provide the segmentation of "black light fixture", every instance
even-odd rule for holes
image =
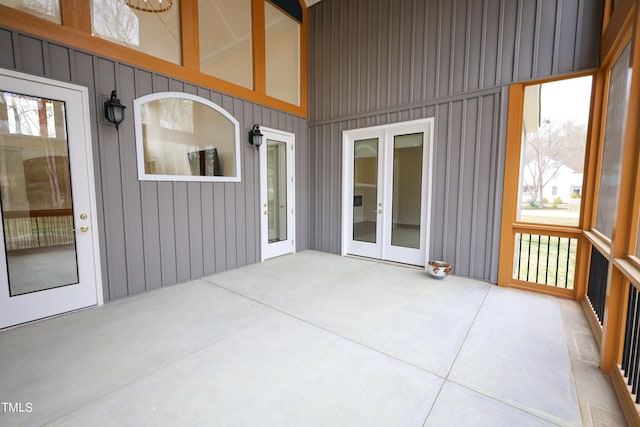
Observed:
[[[115,90],[113,90],[111,94],[111,98],[104,103],[104,112],[106,120],[107,120],[115,125],[117,130],[120,124],[125,120],[124,111],[126,107],[120,103]]]
[[[249,144],[255,146],[257,151],[262,143],[263,134],[260,131],[259,125],[255,124],[249,133]]]

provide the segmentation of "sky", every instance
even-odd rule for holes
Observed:
[[[586,77],[562,80],[543,84],[541,91],[541,119],[545,120],[549,119],[553,122],[560,123],[570,120],[577,124],[587,125],[590,105],[592,76],[584,76]]]

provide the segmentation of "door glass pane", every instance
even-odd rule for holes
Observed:
[[[420,248],[420,236],[423,154],[423,133],[400,135],[394,137],[393,183],[392,220],[391,245],[396,246],[418,249]]]
[[[617,209],[621,171],[621,158],[626,129],[629,94],[631,79],[630,54],[630,42],[619,57],[610,73],[609,91],[606,115],[604,143],[597,208],[596,229],[607,237],[611,238]]]
[[[61,24],[60,0],[0,0],[0,4],[25,12],[56,23]]]
[[[271,140],[267,140],[267,191],[268,213],[268,239],[269,243],[273,243],[287,240],[287,184],[286,143]]]
[[[378,139],[354,141],[354,184],[353,193],[354,197],[353,206],[353,240],[363,242],[376,243],[377,227],[377,212],[378,208],[377,204],[378,182]]]
[[[577,226],[579,222],[587,132],[592,83],[592,76],[586,76],[535,85],[530,85],[525,88],[519,185],[519,199],[517,220],[522,222],[571,226]]]
[[[10,294],[12,296],[78,283],[78,275],[75,240],[65,110],[63,102],[0,91],[0,190],[2,209],[3,226]]]

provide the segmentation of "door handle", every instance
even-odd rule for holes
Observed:
[[[384,211],[380,210],[375,211],[374,209],[373,213],[382,214],[382,213]]]
[[[88,226],[83,226],[78,229],[73,229],[73,231],[77,231],[86,232],[90,229],[89,228]]]

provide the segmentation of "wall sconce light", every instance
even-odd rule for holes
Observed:
[[[114,124],[117,130],[119,125],[125,120],[124,111],[126,107],[120,103],[115,90],[113,90],[111,94],[111,98],[104,103],[104,112],[106,120]]]
[[[249,133],[249,144],[255,146],[258,151],[263,139],[263,135],[260,131],[259,125],[255,124]]]

